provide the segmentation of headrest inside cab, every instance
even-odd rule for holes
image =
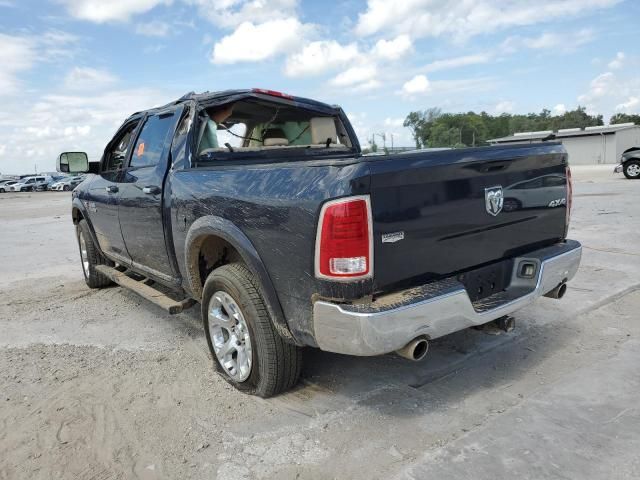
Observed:
[[[331,139],[331,144],[337,144],[337,132],[334,119],[333,117],[314,117],[310,119],[310,127],[312,142],[314,145],[327,143],[327,139]]]

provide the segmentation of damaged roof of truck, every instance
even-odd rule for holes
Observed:
[[[286,103],[291,105],[325,114],[334,115],[342,112],[342,109],[336,105],[331,105],[311,99],[302,97],[295,96],[272,90],[257,88],[250,89],[239,89],[214,92],[205,92],[201,93],[189,92],[177,100],[162,106],[134,113],[132,117],[142,113],[160,111],[179,104],[194,101],[199,104],[208,107],[237,102],[248,98],[265,99],[265,97],[270,97],[275,101]]]

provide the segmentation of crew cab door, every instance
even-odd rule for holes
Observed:
[[[130,258],[126,250],[120,227],[118,216],[118,204],[120,193],[120,188],[126,162],[130,154],[131,145],[139,123],[137,120],[127,123],[117,132],[113,139],[107,146],[101,161],[99,174],[90,182],[85,200],[91,223],[96,234],[97,240],[102,251],[120,262],[126,264],[130,263]]]
[[[145,117],[134,145],[128,166],[125,171],[120,193],[119,210],[120,225],[127,250],[135,267],[168,281],[172,281],[176,276],[169,258],[164,226],[169,224],[170,218],[165,219],[163,204],[164,182],[168,167],[170,147],[174,132],[183,107],[178,107]]]

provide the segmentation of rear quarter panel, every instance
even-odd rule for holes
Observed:
[[[357,299],[371,293],[371,280],[349,284],[340,284],[315,280],[313,265],[317,219],[322,203],[328,199],[368,192],[368,172],[366,164],[355,162],[351,159],[335,160],[306,160],[294,162],[254,165],[238,164],[175,171],[171,177],[171,211],[173,227],[173,239],[180,270],[186,279],[185,253],[187,232],[195,220],[208,215],[221,217],[234,223],[251,242],[262,260],[277,294],[292,333],[300,343],[314,345],[311,318],[311,303],[314,296]]]

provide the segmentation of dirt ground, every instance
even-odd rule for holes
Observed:
[[[640,479],[640,221],[637,212],[640,182],[624,180],[608,167],[574,167],[575,189],[571,236],[584,244],[583,264],[563,301],[544,298],[516,314],[517,328],[509,334],[491,335],[472,329],[434,341],[425,360],[416,364],[392,355],[374,358],[356,358],[308,350],[300,386],[292,392],[267,401],[236,392],[213,372],[197,307],[175,317],[118,286],[93,292],[84,285],[69,209],[71,197],[66,193],[0,194],[0,479],[267,479],[475,478]]]

